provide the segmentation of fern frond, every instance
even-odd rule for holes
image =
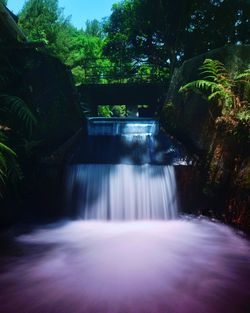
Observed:
[[[14,181],[18,179],[19,175],[19,171],[16,170],[19,166],[16,160],[16,153],[9,147],[4,143],[0,142],[0,187],[4,185],[5,185],[6,181],[10,179],[10,177],[12,177],[11,181]],[[1,192],[0,191],[0,196],[2,196]]]
[[[218,83],[225,81],[225,82],[229,80],[229,76],[223,64],[217,60],[207,59],[206,58],[204,62],[202,65],[199,69],[200,69],[200,74],[204,76],[204,79],[210,79],[215,82]]]
[[[241,73],[236,76],[236,80],[246,79],[247,81],[250,80],[250,69],[249,69],[245,70],[245,71]]]
[[[214,81],[216,78],[213,74],[212,76],[211,73],[206,71],[199,73],[204,76],[204,79],[208,80],[206,79]],[[205,75],[208,74],[210,75]]]
[[[180,92],[186,91],[190,89],[191,90],[201,90],[215,92],[215,91],[219,91],[220,89],[218,85],[218,84],[215,83],[210,81],[204,80],[198,80],[191,82],[187,84],[180,88]]]
[[[207,99],[209,101],[216,100],[217,106],[221,107],[221,112],[222,116],[225,120],[229,120],[233,118],[243,123],[245,126],[250,127],[250,115],[249,102],[242,93],[241,88],[242,86],[246,87],[250,87],[250,68],[232,78],[222,63],[216,60],[206,59],[200,68],[201,74],[204,78],[201,80],[197,80],[189,83],[179,89],[179,92],[190,90],[203,94]]]
[[[31,133],[34,127],[36,126],[37,122],[36,118],[27,105],[23,100],[18,97],[14,96],[6,95],[0,95],[0,105],[2,110],[8,112],[16,115],[14,116],[18,119],[23,123],[25,128]]]
[[[5,153],[11,155],[12,157],[16,157],[16,153],[10,148],[6,145],[0,142],[0,151],[1,153]]]
[[[224,92],[220,90],[221,91],[216,91],[212,93],[208,96],[208,100],[210,101],[217,98],[220,98],[226,95],[225,94]]]
[[[2,174],[4,177],[7,169],[7,161],[4,154],[0,151],[0,177]]]

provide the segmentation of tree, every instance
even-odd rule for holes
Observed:
[[[78,31],[72,36],[71,41],[69,46],[70,52],[67,56],[65,55],[64,62],[71,68],[77,84],[84,82],[90,82],[94,79],[98,81],[101,77],[100,68],[100,63],[102,55],[102,41],[99,37],[86,35],[84,31]]]
[[[19,23],[22,28],[30,40],[45,42],[45,51],[59,58],[65,64],[70,67],[77,84],[85,82],[100,82],[106,74],[103,71],[109,60],[102,60],[103,38],[102,24],[96,20],[86,22],[86,31],[78,30],[70,23],[69,19],[64,17],[62,9],[58,5],[58,0],[28,0],[25,4],[20,14]]]
[[[19,16],[19,24],[30,40],[44,42],[47,46],[47,48],[52,54],[57,55],[61,47],[58,47],[57,39],[60,32],[62,32],[63,27],[69,23],[67,19],[64,18],[62,9],[58,7],[58,0],[28,0],[25,4]]]
[[[151,64],[168,65],[172,73],[174,67],[184,60],[196,55],[227,44],[234,44],[249,43],[250,33],[250,2],[247,0],[192,0],[182,0],[178,1],[170,0],[125,0],[113,6],[112,13],[105,26],[107,37],[104,49],[107,56],[114,59],[123,58],[132,62],[142,62],[146,60]]]
[[[100,22],[96,19],[92,20],[87,20],[86,23],[85,31],[84,31],[86,35],[91,36],[102,38],[103,38],[104,35],[103,30],[103,26],[101,22]]]

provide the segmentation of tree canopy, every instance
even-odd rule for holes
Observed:
[[[169,64],[171,69],[184,60],[196,55],[227,44],[234,44],[249,43],[250,39],[250,2],[247,0],[182,0],[178,1],[170,0],[157,0],[153,1],[149,0],[124,0],[119,3],[114,5],[112,13],[105,26],[107,36],[104,51],[110,57],[114,58],[121,57],[132,60],[147,60],[151,63]]]
[[[90,82],[111,82],[110,76],[116,81],[129,74],[133,79],[144,80],[146,76],[151,79],[164,80],[173,72],[174,68],[187,59],[215,48],[230,44],[246,44],[250,42],[250,0],[181,0],[177,1],[169,0],[123,0],[113,5],[111,16],[103,22],[95,20],[87,21],[85,30],[78,30],[71,23],[69,18],[64,16],[63,9],[59,7],[58,0],[27,0],[19,16],[19,23],[30,40],[41,41],[45,43],[48,52],[60,58],[62,62],[70,67],[77,83]]]

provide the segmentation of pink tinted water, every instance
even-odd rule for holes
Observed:
[[[107,222],[85,221],[69,222],[34,231],[28,235],[20,236],[17,240],[22,247],[26,249],[24,255],[8,261],[9,264],[0,278],[0,313],[71,313],[176,313],[247,313],[250,303],[250,256],[249,243],[226,226],[204,220],[194,220],[163,221],[163,222],[146,221],[138,222]],[[31,251],[26,247],[32,247]]]

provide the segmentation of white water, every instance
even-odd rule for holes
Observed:
[[[47,226],[16,238],[15,246],[17,249],[12,257],[0,258],[1,271],[0,282],[0,313],[161,313],[250,313],[250,251],[249,242],[224,225],[198,219],[165,220],[177,217],[177,197],[174,167],[168,166],[119,164],[115,165],[89,164],[69,165],[66,175],[66,200],[68,212],[73,212],[85,220],[73,222],[67,221],[61,224]]]
[[[98,220],[163,220],[173,218],[177,216],[177,195],[174,168],[173,166],[131,165],[122,164],[114,165],[81,164],[81,165],[70,165],[66,173],[66,198],[67,208],[69,212],[75,211],[79,217],[87,220],[91,219]]]
[[[159,121],[152,119],[134,118],[130,119],[126,118],[98,118],[88,118],[88,135],[92,136],[101,135],[110,135],[114,136],[119,135],[137,135],[141,134],[146,135],[154,135],[158,133],[159,129]]]
[[[247,313],[250,306],[250,251],[248,242],[233,232],[229,227],[202,220],[177,220],[164,222],[94,222],[80,221],[51,226],[17,238],[19,245],[19,257],[6,260],[5,272],[0,275],[0,313],[144,313]]]

